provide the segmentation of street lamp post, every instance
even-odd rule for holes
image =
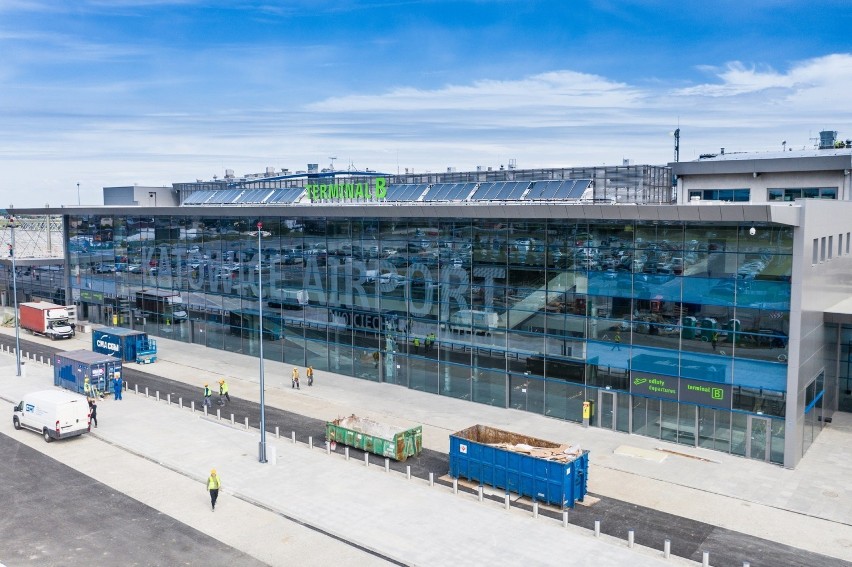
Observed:
[[[12,266],[13,300],[15,320],[16,359],[16,376],[21,377],[21,372],[20,339],[19,336],[20,332],[16,282],[17,278],[15,256],[15,230],[17,222],[14,217],[10,217],[11,219],[9,226],[11,234],[11,243],[10,254]]]
[[[259,463],[267,463],[266,451],[265,410],[264,358],[263,351],[263,306],[261,250],[262,226],[262,222],[257,222],[258,251],[257,254],[258,262],[257,266],[258,274],[258,309],[259,315],[258,319],[259,333],[259,370],[260,392],[260,426]]]
[[[80,184],[81,183],[77,182],[78,204],[79,207],[81,203],[80,198]]]

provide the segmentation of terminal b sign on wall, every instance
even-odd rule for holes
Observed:
[[[732,387],[730,384],[725,384],[701,381],[682,378],[680,381],[680,401],[695,403],[705,406],[714,407],[724,409],[731,409]]]

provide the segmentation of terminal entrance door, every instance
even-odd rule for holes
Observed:
[[[746,455],[750,458],[769,462],[771,440],[771,420],[760,416],[749,415],[748,420],[746,436]]]
[[[617,403],[617,396],[616,392],[610,390],[600,389],[598,395],[596,412],[597,420],[597,426],[606,429],[615,430],[617,421],[616,416],[618,408]]]

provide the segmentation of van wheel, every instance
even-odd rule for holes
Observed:
[[[52,443],[53,439],[50,435],[49,430],[45,428],[43,431],[43,435],[44,439],[47,443]]]
[[[20,422],[18,417],[16,416],[14,417],[13,418],[13,425],[16,430],[20,430],[21,428]]]

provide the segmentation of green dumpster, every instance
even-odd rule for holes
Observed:
[[[422,450],[422,425],[407,429],[388,425],[352,415],[327,422],[326,427],[326,438],[329,443],[339,443],[371,453],[404,462],[408,457],[419,455]]]

